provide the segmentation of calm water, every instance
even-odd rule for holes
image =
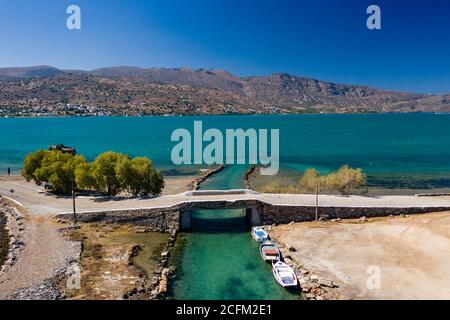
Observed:
[[[199,300],[199,299],[220,300],[285,299],[298,299],[298,297],[278,285],[273,277],[270,264],[263,262],[259,254],[259,246],[251,237],[246,222],[245,213],[241,210],[215,210],[213,211],[196,211],[193,215],[193,228],[191,232],[179,234],[183,244],[180,260],[178,264],[177,279],[171,283],[170,296],[176,299]]]
[[[302,170],[309,167],[315,167],[325,172],[333,170],[344,164],[362,168],[369,174],[369,182],[376,185],[403,183],[407,182],[420,184],[424,187],[447,187],[450,176],[450,114],[393,114],[375,115],[309,115],[287,116],[222,116],[200,117],[132,117],[9,119],[0,119],[1,138],[0,143],[0,171],[4,171],[8,165],[15,171],[19,170],[24,154],[39,148],[46,148],[51,144],[63,143],[75,147],[90,160],[103,151],[112,150],[126,153],[131,156],[144,155],[151,157],[159,168],[173,167],[170,161],[170,152],[174,144],[169,140],[173,130],[179,128],[192,129],[194,120],[202,120],[205,129],[210,128],[280,128],[280,148],[282,167]]]
[[[182,250],[178,259],[177,279],[171,283],[170,296],[177,299],[197,300],[201,299],[220,300],[237,300],[270,299],[279,300],[298,299],[298,296],[280,287],[273,278],[271,266],[260,259],[259,250],[259,245],[252,239],[245,215],[244,210],[205,210],[193,212],[192,231],[181,233],[182,245]],[[221,173],[206,180],[202,185],[202,189],[234,189],[242,187],[242,177],[247,167],[243,166],[226,167]]]

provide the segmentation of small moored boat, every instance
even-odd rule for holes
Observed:
[[[283,262],[279,261],[275,262],[273,262],[273,273],[275,278],[279,284],[283,287],[293,287],[298,285],[298,283],[297,278],[293,269]]]
[[[261,243],[267,240],[268,240],[269,237],[267,232],[263,229],[259,227],[254,227],[251,232],[252,236],[256,241]]]
[[[267,262],[268,261],[276,261],[280,260],[281,254],[277,244],[271,241],[266,241],[260,245],[260,254],[263,260]]]

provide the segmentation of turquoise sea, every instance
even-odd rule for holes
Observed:
[[[176,117],[124,117],[62,118],[30,118],[0,119],[0,173],[5,172],[8,165],[15,172],[19,172],[24,155],[39,148],[46,148],[51,144],[63,143],[77,148],[78,152],[91,159],[103,151],[112,150],[126,153],[131,156],[144,155],[149,156],[159,168],[167,170],[175,167],[170,160],[170,153],[174,144],[170,139],[172,131],[178,128],[186,128],[192,130],[194,120],[202,120],[204,129],[217,128],[223,130],[227,128],[257,128],[280,129],[280,152],[282,167],[297,170],[314,167],[324,172],[337,169],[340,165],[345,164],[364,169],[369,176],[369,183],[376,186],[397,186],[417,188],[442,188],[449,187],[450,169],[450,114],[368,114],[364,115],[302,115],[238,116]],[[237,176],[246,169],[238,166],[227,172]]]

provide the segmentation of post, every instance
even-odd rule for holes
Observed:
[[[316,199],[315,216],[315,221],[318,221],[318,214],[319,198],[319,178],[317,178],[316,183]]]
[[[74,225],[76,224],[77,220],[76,210],[75,197],[75,184],[73,179],[72,182],[72,194],[73,210],[73,217]]]

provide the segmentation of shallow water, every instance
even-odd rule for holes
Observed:
[[[215,210],[211,211],[197,211],[193,213],[192,232],[179,234],[182,247],[178,259],[177,278],[172,282],[170,290],[170,297],[178,299],[198,300],[202,299],[215,300],[239,300],[272,299],[279,300],[298,299],[298,296],[280,287],[276,282],[272,274],[271,265],[263,261],[259,254],[259,245],[251,237],[243,210]]]
[[[269,299],[278,300],[299,299],[299,296],[280,287],[273,278],[271,265],[263,261],[259,254],[259,244],[254,241],[250,234],[250,228],[247,224],[244,210],[204,210],[193,212],[191,232],[184,232],[179,235],[178,244],[173,263],[177,265],[177,278],[171,283],[169,297],[177,299],[197,300],[201,299],[216,300],[240,300]],[[202,184],[202,190],[242,188],[242,180],[248,167],[244,166],[227,167],[218,174],[212,176]]]

